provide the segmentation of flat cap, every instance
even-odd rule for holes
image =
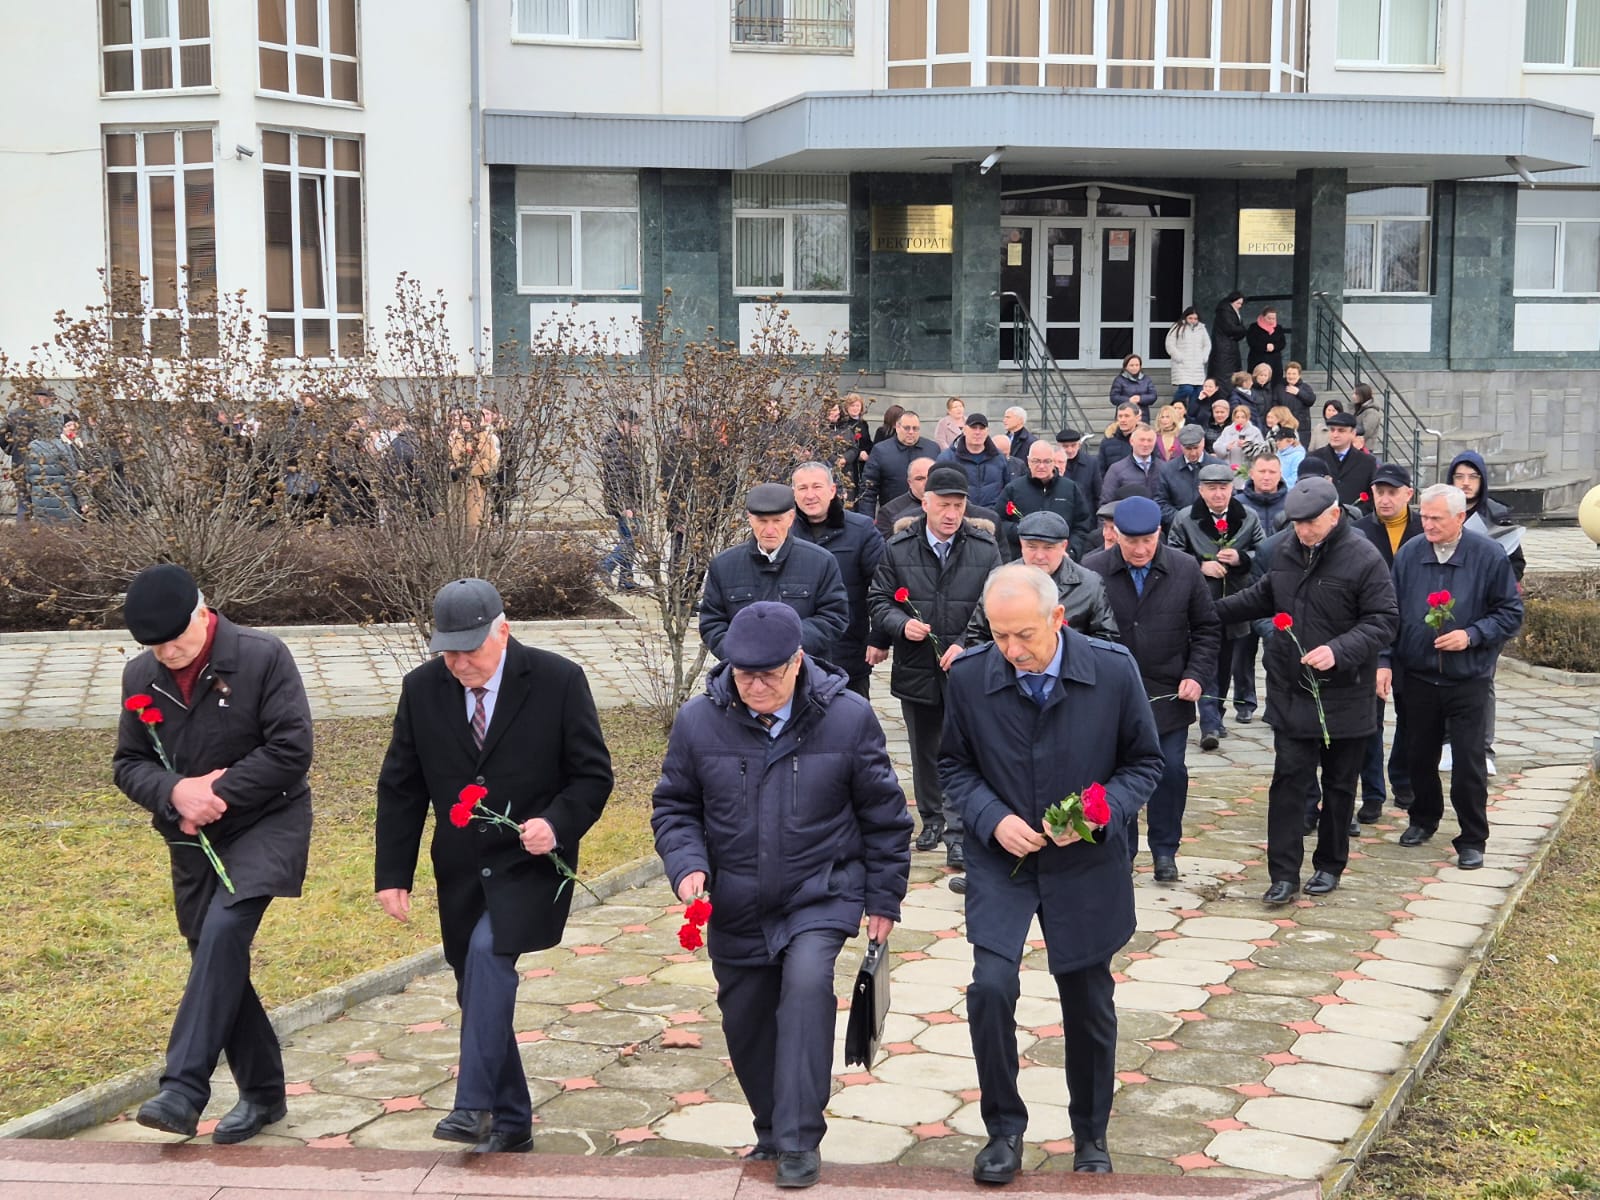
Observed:
[[[969,427],[980,427],[987,428],[989,425],[989,420],[985,414],[981,412],[974,412],[967,415],[965,418],[964,424]]]
[[[1293,521],[1313,519],[1339,504],[1338,494],[1332,482],[1325,478],[1314,477],[1299,479],[1289,493],[1284,506],[1286,518]]]
[[[177,638],[187,628],[200,598],[197,582],[186,569],[176,564],[162,563],[142,569],[129,584],[124,601],[124,619],[130,633],[139,644],[149,646],[159,645]]]
[[[1058,443],[1068,444],[1081,441],[1084,438],[1082,433],[1074,429],[1066,428],[1061,430],[1056,433],[1055,438]]]
[[[746,508],[748,513],[755,515],[778,515],[792,510],[795,506],[793,491],[790,486],[780,483],[765,483],[754,487],[748,492]]]
[[[1404,465],[1396,462],[1385,462],[1378,466],[1374,473],[1372,482],[1375,486],[1380,484],[1398,487],[1409,487],[1413,486],[1411,474]]]
[[[1330,477],[1330,472],[1325,462],[1319,457],[1307,455],[1302,460],[1297,471],[1297,480],[1309,477]]]
[[[1339,427],[1356,428],[1358,423],[1356,418],[1352,413],[1337,412],[1326,418],[1325,425],[1330,428]]]
[[[1197,482],[1201,484],[1210,483],[1232,483],[1235,477],[1233,468],[1226,463],[1215,462],[1208,463],[1201,467],[1197,475]]]
[[[1181,446],[1192,447],[1204,444],[1204,430],[1200,425],[1191,423],[1183,426],[1178,435],[1178,441]]]
[[[760,600],[738,611],[732,619],[722,645],[721,657],[734,668],[756,671],[769,670],[786,663],[801,648],[803,631],[800,616],[786,604]]]
[[[463,578],[446,583],[436,594],[434,605],[434,632],[429,644],[430,652],[437,653],[447,651],[468,652],[478,649],[488,636],[495,618],[503,614],[504,606],[497,589],[485,579]]]
[[[1053,542],[1067,541],[1070,536],[1070,528],[1066,520],[1059,513],[1048,511],[1036,511],[1023,517],[1018,526],[1018,539]]]
[[[965,471],[958,467],[945,465],[932,468],[929,472],[924,493],[939,495],[955,495],[968,496],[970,489]]]
[[[1118,532],[1131,536],[1141,536],[1157,532],[1161,525],[1161,512],[1159,506],[1150,498],[1135,495],[1116,503],[1113,520]]]

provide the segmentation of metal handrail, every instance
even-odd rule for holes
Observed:
[[[1041,425],[1046,430],[1062,427],[1069,419],[1081,427],[1087,437],[1100,432],[1099,426],[1094,426],[1075,395],[1065,374],[1057,364],[1049,349],[1045,334],[1033,318],[1021,297],[1013,291],[993,292],[996,298],[1013,300],[1013,353],[1019,368],[1024,392],[1038,401]]]
[[[1332,305],[1327,292],[1312,292],[1314,312],[1311,364],[1325,369],[1328,390],[1340,383],[1348,390],[1365,381],[1384,399],[1378,456],[1387,461],[1405,461],[1419,490],[1427,482],[1438,482],[1441,468],[1443,432],[1427,426]],[[1424,479],[1422,472],[1424,461],[1422,443],[1424,436],[1435,440],[1431,479]]]

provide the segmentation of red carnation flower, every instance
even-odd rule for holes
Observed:
[[[1008,500],[1006,504],[1005,515],[1010,516],[1016,516],[1018,511],[1014,503],[1014,502]]]
[[[1286,612],[1279,612],[1274,616],[1273,621],[1274,628],[1279,631],[1287,631],[1291,629],[1293,625],[1293,620],[1290,614]]]
[[[700,928],[692,923],[686,923],[679,929],[678,938],[680,945],[684,950],[692,952],[701,948],[705,944]]]
[[[1085,819],[1093,824],[1103,826],[1109,823],[1111,814],[1104,787],[1097,782],[1088,786],[1083,792],[1082,800]]]
[[[1245,425],[1242,423],[1236,423],[1234,427],[1237,433],[1241,433],[1244,431]]]
[[[473,805],[462,801],[452,806],[448,814],[451,824],[457,828],[464,828],[468,826],[473,818]]]
[[[1226,517],[1218,517],[1214,519],[1215,528],[1218,533],[1226,534],[1228,527],[1228,521]]]
[[[488,789],[481,785],[473,783],[465,786],[457,796],[460,803],[466,805],[469,809],[488,795]]]
[[[1362,491],[1358,497],[1358,502],[1368,502],[1370,498],[1368,491]]]
[[[685,916],[688,921],[698,926],[706,925],[712,913],[712,905],[705,897],[698,897],[687,906]]]
[[[163,719],[162,715],[159,709],[151,707],[147,707],[140,714],[140,720],[144,723],[152,726],[161,723]]]
[[[905,603],[909,601],[909,590],[905,587],[901,587],[894,592],[894,600],[898,603]]]
[[[136,712],[149,707],[154,703],[153,698],[149,695],[140,693],[129,696],[124,702],[125,710]]]

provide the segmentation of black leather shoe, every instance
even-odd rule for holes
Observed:
[[[1317,870],[1305,884],[1303,890],[1307,895],[1325,895],[1336,889],[1340,882],[1339,876],[1326,871]]]
[[[779,1157],[779,1151],[771,1146],[758,1143],[744,1157],[745,1161],[776,1161]]]
[[[1179,873],[1173,856],[1165,855],[1157,855],[1153,857],[1154,865],[1154,879],[1158,882],[1176,882],[1179,878]]]
[[[1007,1184],[1012,1181],[1021,1165],[1022,1135],[992,1136],[974,1159],[973,1177],[976,1182],[991,1184]]]
[[[199,1118],[199,1113],[185,1096],[173,1090],[162,1090],[154,1097],[142,1104],[136,1113],[136,1122],[142,1126],[189,1137],[195,1136]]]
[[[1462,870],[1474,870],[1482,868],[1484,864],[1484,854],[1482,850],[1469,848],[1458,851],[1457,858],[1457,867]]]
[[[1413,824],[1408,826],[1399,839],[1399,844],[1408,847],[1421,845],[1433,836],[1434,830],[1421,827]]]
[[[433,1133],[435,1139],[476,1145],[489,1137],[492,1114],[486,1110],[470,1110],[457,1108],[437,1123]]]
[[[922,828],[915,842],[915,850],[927,852],[935,850],[942,840],[945,827],[944,821],[939,818],[928,818],[923,823]]]
[[[1076,1141],[1073,1167],[1074,1173],[1092,1173],[1107,1174],[1114,1172],[1104,1138]]]
[[[491,1131],[486,1138],[473,1147],[473,1153],[530,1153],[533,1148],[533,1140],[530,1126],[511,1131]]]
[[[948,842],[946,854],[946,865],[953,868],[964,869],[964,848],[962,840],[956,839]]]
[[[1360,824],[1357,818],[1353,816],[1350,821],[1347,830],[1347,835],[1352,838],[1357,838],[1360,834]]]
[[[266,1126],[284,1120],[287,1112],[285,1101],[281,1098],[270,1104],[261,1104],[242,1099],[219,1121],[212,1134],[212,1141],[217,1144],[233,1144],[245,1141],[257,1135]]]
[[[1263,895],[1263,902],[1268,905],[1275,906],[1286,904],[1292,901],[1299,888],[1297,883],[1281,880],[1274,881]]]
[[[1237,724],[1246,725],[1252,723],[1253,719],[1253,712],[1236,712],[1235,719]]]
[[[965,894],[967,890],[967,882],[965,874],[959,874],[951,877],[948,882],[948,886],[950,891],[956,894]]]
[[[1203,751],[1213,751],[1218,749],[1220,744],[1219,732],[1215,730],[1203,730],[1200,739],[1200,746]]]
[[[1383,813],[1383,803],[1381,799],[1377,801],[1364,801],[1357,813],[1356,818],[1361,824],[1372,824],[1378,822]]]
[[[820,1153],[816,1150],[802,1151],[783,1151],[778,1156],[775,1180],[776,1186],[783,1188],[803,1188],[811,1186],[818,1182],[821,1164]]]

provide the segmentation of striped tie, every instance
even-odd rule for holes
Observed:
[[[475,705],[470,724],[472,736],[476,746],[481,752],[485,740],[487,720],[485,698],[488,689],[484,687],[475,687],[471,689],[475,701]]]
[[[761,714],[756,714],[756,720],[766,729],[770,731],[779,719],[775,713],[763,713]]]

